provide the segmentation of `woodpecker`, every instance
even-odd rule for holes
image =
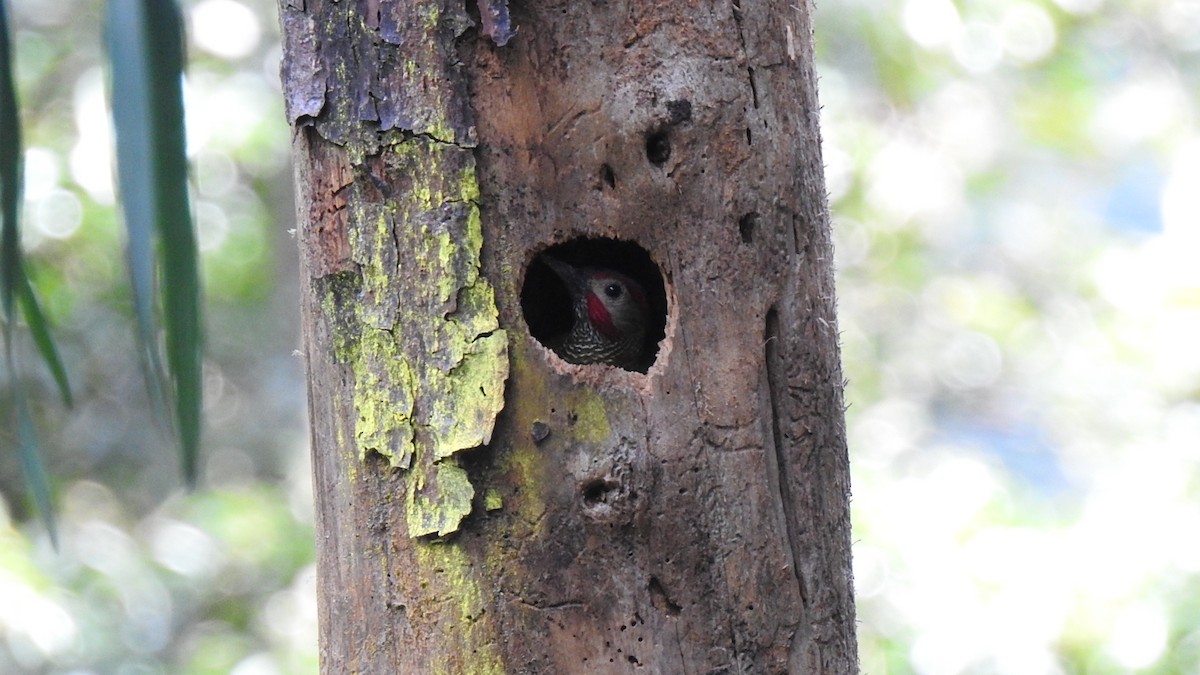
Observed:
[[[649,314],[648,303],[643,289],[637,282],[625,275],[609,269],[573,266],[544,254],[540,257],[566,285],[572,304],[573,326],[559,341],[553,341],[550,346],[564,361],[577,364],[609,364],[629,370],[640,369]]]

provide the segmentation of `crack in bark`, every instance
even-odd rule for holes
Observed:
[[[737,27],[739,39],[741,44],[744,61],[748,63],[750,60],[750,55],[743,26],[744,16],[743,10],[740,4],[736,0],[731,2],[732,16]],[[757,110],[760,106],[757,84],[755,80],[754,67],[747,65],[746,69],[748,82],[750,88],[753,107]]]
[[[549,136],[558,134],[559,127],[566,125],[573,125],[585,116],[598,113],[602,110],[602,105],[598,100],[596,103],[585,108],[573,111],[566,112],[556,120],[549,125],[545,135]],[[566,131],[560,135],[567,136]]]
[[[450,139],[444,139],[428,131],[419,132],[411,129],[400,129],[404,143],[416,139],[422,139],[449,146],[455,147],[459,149],[473,151],[477,145],[473,143],[463,143]]]
[[[670,616],[677,616],[682,612],[682,607],[673,601],[660,581],[657,577],[652,576],[649,581],[648,587],[651,597],[651,601],[654,606],[665,613]]]
[[[768,394],[770,401],[771,427],[774,449],[774,460],[777,466],[778,486],[782,502],[785,530],[792,559],[792,569],[798,583],[802,602],[807,605],[806,591],[798,565],[802,559],[798,534],[795,531],[791,510],[793,502],[789,483],[788,460],[784,445],[783,413],[781,397],[787,397],[786,375],[779,352],[780,339],[778,309],[773,306],[767,311],[765,335],[765,354],[764,365],[767,372]]]
[[[568,609],[586,609],[586,604],[578,600],[568,600],[551,603],[544,606],[523,599],[518,599],[519,603],[531,609],[541,612],[547,612],[555,610]]]

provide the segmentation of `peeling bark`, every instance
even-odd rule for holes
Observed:
[[[374,673],[850,673],[857,669],[850,568],[848,482],[828,218],[822,172],[808,5],[772,0],[700,3],[560,0],[534,3],[358,0],[282,2],[285,100],[296,133],[297,191],[317,510],[322,671]],[[665,336],[647,373],[565,364],[529,333],[520,301],[527,270],[541,250],[581,239],[609,238],[638,244],[662,273]],[[503,27],[477,12],[505,8]]]

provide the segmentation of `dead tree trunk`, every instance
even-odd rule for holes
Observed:
[[[285,97],[293,126],[317,514],[322,671],[331,673],[848,673],[857,670],[849,544],[848,483],[828,219],[821,165],[808,4],[779,0],[728,2],[602,1],[411,0],[281,0]],[[546,346],[570,319],[564,293],[538,256],[547,252],[573,263],[618,269],[644,285],[654,319],[640,371],[564,363]]]

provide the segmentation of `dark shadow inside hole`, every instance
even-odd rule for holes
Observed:
[[[601,177],[605,184],[607,184],[610,189],[615,189],[616,185],[615,173],[609,164],[603,164],[601,168]]]
[[[646,250],[634,242],[607,238],[577,238],[545,249],[536,256],[526,270],[521,293],[522,312],[531,335],[546,347],[553,349],[570,330],[574,321],[571,297],[565,285],[540,255],[545,254],[565,263],[582,268],[599,268],[612,270],[630,277],[641,286],[645,294],[649,313],[640,360],[631,370],[646,373],[657,357],[660,343],[665,336],[667,309],[666,292],[662,272]]]
[[[608,493],[616,489],[617,485],[613,482],[601,479],[593,479],[586,482],[581,489],[582,496],[585,502],[589,504],[593,504],[607,501],[606,497]]]
[[[673,126],[683,124],[692,121],[692,105],[690,101],[686,99],[670,100],[666,105],[669,117],[668,124]]]
[[[760,215],[755,212],[751,212],[744,215],[739,219],[738,225],[739,232],[742,242],[748,244],[753,242],[754,234],[760,219]]]
[[[665,130],[658,130],[648,134],[646,138],[646,156],[651,163],[656,166],[660,166],[667,162],[671,154],[671,146],[668,132]]]

